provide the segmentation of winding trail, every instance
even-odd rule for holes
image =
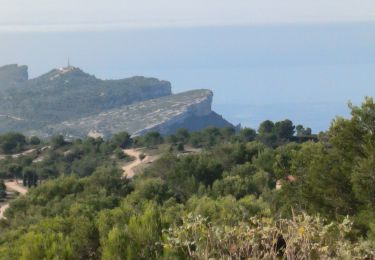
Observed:
[[[25,195],[27,192],[28,191],[27,188],[24,187],[19,184],[18,182],[14,181],[4,181],[6,188],[8,191],[11,190],[20,193],[21,195]],[[7,201],[7,202],[1,205],[0,206],[0,219],[3,219],[4,217],[4,213],[9,206],[10,201]]]
[[[137,149],[125,149],[124,152],[126,154],[129,156],[135,157],[135,160],[126,165],[122,167],[123,171],[124,171],[123,176],[127,178],[132,178],[135,174],[134,168],[135,168],[140,165],[147,162],[148,158],[147,154],[146,157],[142,160],[139,158],[140,156],[143,152]]]
[[[0,160],[2,160],[6,158],[7,158],[7,156],[11,157],[12,158],[17,158],[21,156],[29,154],[37,150],[35,149],[32,149],[25,151],[21,153],[15,154],[6,155],[2,154],[0,156]]]
[[[4,216],[4,213],[9,206],[9,203],[7,203],[0,206],[0,219],[6,218]]]
[[[28,189],[25,187],[19,184],[18,182],[14,181],[6,181],[5,184],[7,188],[7,189],[15,191],[21,194],[21,195],[25,195],[27,193]]]
[[[0,154],[0,160],[6,159],[7,157],[16,158],[33,153],[35,151],[39,151],[41,152],[46,150],[47,149],[51,148],[51,146],[45,146],[39,149],[35,148],[24,151],[22,153],[14,154],[4,155],[6,154]]]

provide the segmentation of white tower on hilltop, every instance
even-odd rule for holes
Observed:
[[[67,65],[66,67],[61,67],[58,69],[60,72],[65,73],[71,71],[75,69],[70,63],[70,59],[68,56]]]

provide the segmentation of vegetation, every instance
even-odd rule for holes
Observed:
[[[22,134],[16,133],[9,133],[1,136],[0,137],[0,151],[6,154],[14,153],[22,151],[24,147],[26,144],[26,139]]]
[[[0,183],[0,200],[3,200],[6,196],[6,187],[3,180],[1,180]]]
[[[31,188],[27,195],[14,200],[5,214],[7,218],[0,221],[0,255],[5,259],[253,259],[375,259],[375,102],[367,97],[360,107],[350,105],[352,115],[349,119],[336,118],[327,132],[312,136],[310,128],[295,125],[289,119],[277,122],[264,121],[257,131],[247,128],[237,131],[232,128],[208,128],[200,132],[191,132],[181,129],[174,135],[164,137],[154,132],[132,139],[124,132],[108,140],[89,138],[72,142],[61,142],[61,137],[55,137],[48,143],[41,143],[34,153],[18,157],[6,156],[0,163],[0,172],[3,179],[32,172],[38,176],[37,187]],[[127,159],[118,157],[119,149],[132,147],[146,147],[149,151],[167,147],[167,152],[132,179],[123,178],[120,167]],[[30,144],[26,142],[24,149],[29,149]]]

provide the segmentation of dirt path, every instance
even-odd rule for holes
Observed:
[[[9,203],[5,203],[5,204],[0,205],[0,219],[3,219],[4,218],[4,214],[5,210],[9,207]]]
[[[29,150],[28,150],[18,154],[6,155],[0,155],[0,160],[4,159],[8,156],[12,157],[13,158],[17,158],[23,155],[26,155],[31,153],[37,150],[35,149],[31,149]]]
[[[9,155],[12,158],[17,158],[21,156],[27,155],[34,152],[38,150],[39,151],[41,152],[51,148],[51,146],[45,146],[39,149],[34,148],[32,149],[27,150],[21,153],[8,155],[1,154],[0,156],[0,160],[2,160],[8,157]]]
[[[23,186],[15,181],[6,181],[5,184],[7,189],[15,191],[21,194],[21,195],[25,195],[26,194],[28,190]]]
[[[148,157],[146,154],[146,156],[142,161],[139,157],[142,153],[142,151],[135,149],[125,149],[124,152],[128,155],[136,158],[135,159],[135,160],[128,164],[123,167],[122,168],[124,172],[124,176],[127,178],[132,178],[135,174],[134,168],[135,168],[140,165],[147,162],[148,161]]]
[[[20,193],[21,195],[25,195],[26,194],[28,190],[15,181],[5,181],[5,185],[7,190],[9,191],[10,190]],[[4,214],[5,210],[9,207],[9,201],[8,201],[3,204],[0,205],[0,219],[2,219],[4,218]]]

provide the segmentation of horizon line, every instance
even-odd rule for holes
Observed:
[[[206,28],[210,28],[214,27],[218,28],[233,27],[276,27],[293,26],[297,27],[306,26],[332,25],[359,24],[370,24],[375,23],[375,17],[374,19],[360,20],[330,20],[308,21],[303,21],[261,22],[219,22],[211,21],[203,23],[196,23],[187,21],[174,23],[138,23],[128,22],[94,23],[72,23],[36,24],[16,24],[0,25],[0,33],[53,33],[76,32],[100,32],[124,30],[144,30],[167,29],[185,29]]]

